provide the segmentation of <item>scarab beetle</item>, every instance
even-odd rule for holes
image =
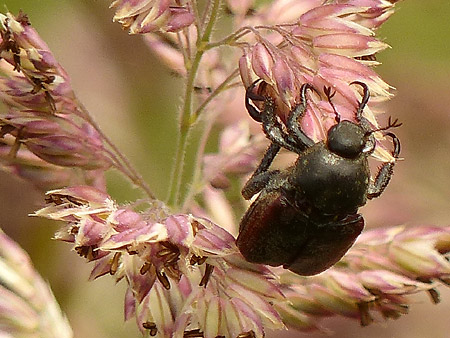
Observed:
[[[314,275],[326,270],[340,260],[352,245],[364,227],[364,219],[358,212],[358,208],[364,205],[368,199],[372,199],[381,195],[390,180],[395,162],[400,152],[400,141],[395,135],[387,130],[402,125],[390,119],[386,128],[372,129],[369,122],[361,115],[370,95],[367,85],[361,82],[353,82],[363,88],[363,97],[356,111],[356,122],[341,119],[331,100],[334,95],[329,87],[323,89],[335,114],[336,124],[329,129],[326,140],[316,143],[301,130],[299,121],[306,111],[307,103],[306,94],[308,89],[318,92],[311,84],[305,84],[301,87],[300,94],[301,103],[291,110],[284,127],[277,117],[274,99],[253,93],[257,80],[246,91],[246,107],[251,117],[262,124],[263,130],[271,143],[259,165],[242,190],[242,195],[247,199],[261,192],[245,213],[240,223],[237,245],[244,257],[251,262],[283,267],[301,275]],[[393,145],[392,155],[395,160],[382,164],[372,183],[368,162],[369,155],[374,151],[376,144],[374,136],[375,131],[380,131],[392,139]],[[283,170],[269,170],[270,165],[281,148],[297,153],[299,157],[292,166]],[[263,107],[260,111],[249,101],[263,101]]]

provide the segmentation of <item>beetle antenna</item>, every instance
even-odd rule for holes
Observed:
[[[394,121],[391,116],[389,116],[387,125],[384,127],[378,128],[370,131],[366,133],[366,136],[379,131],[386,131],[390,129],[395,128],[402,126],[403,123],[399,122],[397,117]],[[387,136],[391,137],[394,145],[394,149],[392,152],[392,154],[394,158],[398,158],[400,151],[400,142],[396,135],[391,132],[386,132],[388,133],[384,133],[383,132],[384,136]]]
[[[337,111],[334,105],[331,100],[335,95],[336,93],[336,91],[331,92],[333,91],[332,90],[330,86],[324,86],[323,90],[326,96],[329,103],[333,109],[335,115],[335,119],[336,123],[339,123],[341,119],[341,117],[339,113]]]
[[[392,117],[390,116],[389,116],[387,125],[384,127],[378,128],[374,130],[370,131],[372,132],[385,131],[392,128],[396,128],[402,126],[403,123],[399,122],[397,117],[396,119],[392,121]]]
[[[359,104],[356,114],[356,118],[358,122],[360,122],[362,118],[362,112],[364,108],[367,104],[369,100],[370,96],[369,90],[367,85],[365,83],[358,81],[354,81],[350,83],[350,85],[355,84],[360,85],[363,89],[363,97],[360,103]]]

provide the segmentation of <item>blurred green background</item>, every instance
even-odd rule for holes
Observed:
[[[138,168],[158,196],[164,198],[176,141],[176,112],[182,87],[179,80],[170,74],[151,54],[138,36],[130,36],[111,20],[114,11],[108,9],[110,0],[52,0],[14,1],[0,1],[10,11],[16,14],[21,7],[28,15],[32,23],[70,75],[75,92],[104,130],[129,157]],[[384,64],[377,69],[386,81],[397,89],[397,95],[388,105],[389,114],[405,123],[396,133],[402,141],[402,156],[405,160],[398,163],[392,183],[380,199],[372,201],[362,209],[368,227],[396,225],[449,225],[450,213],[450,27],[450,0],[406,0],[397,5],[399,11],[380,29],[379,36],[393,47],[380,55],[379,59]],[[75,332],[75,337],[115,338],[140,336],[134,322],[123,323],[123,304],[124,284],[115,285],[110,278],[104,277],[94,282],[86,282],[91,268],[71,250],[70,245],[50,240],[58,225],[26,216],[42,205],[43,197],[28,184],[0,173],[0,226],[28,251],[38,270],[50,283]],[[433,306],[425,295],[414,298],[410,314],[399,319],[362,329],[356,321],[333,319],[324,322],[335,332],[335,337],[449,338],[450,292],[441,286],[442,304]],[[137,195],[111,173],[109,187],[112,195],[120,201],[132,200]],[[271,337],[296,337],[300,334],[285,332]]]

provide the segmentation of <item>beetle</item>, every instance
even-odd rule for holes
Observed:
[[[237,241],[238,248],[247,261],[275,266],[282,266],[300,275],[315,275],[337,263],[353,244],[363,229],[365,220],[357,210],[369,200],[380,196],[390,181],[395,163],[400,153],[400,140],[388,129],[401,126],[398,120],[393,121],[389,118],[388,126],[372,130],[369,121],[362,116],[363,110],[369,100],[370,94],[366,84],[357,81],[350,83],[362,86],[363,95],[355,114],[356,122],[342,120],[331,100],[334,95],[329,87],[324,87],[324,91],[334,111],[336,123],[328,130],[326,141],[315,142],[300,129],[299,122],[307,108],[307,90],[318,92],[311,84],[305,83],[300,90],[300,104],[293,108],[283,126],[276,114],[276,107],[273,98],[253,93],[259,79],[246,90],[246,108],[253,119],[261,123],[266,136],[271,142],[260,163],[242,190],[243,197],[248,200],[260,193],[241,219]],[[380,166],[374,180],[372,182],[368,161],[376,146],[374,134],[377,130],[392,139],[393,147],[392,153],[393,161],[387,162]],[[271,164],[282,147],[299,155],[294,165],[282,170],[268,170]],[[257,108],[249,101],[262,101],[262,109]]]

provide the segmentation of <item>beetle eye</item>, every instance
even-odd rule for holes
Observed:
[[[328,134],[327,145],[329,150],[338,155],[343,157],[350,158],[354,158],[361,154],[364,148],[366,141],[365,133],[362,127],[352,122],[345,120],[335,125],[329,129]]]

